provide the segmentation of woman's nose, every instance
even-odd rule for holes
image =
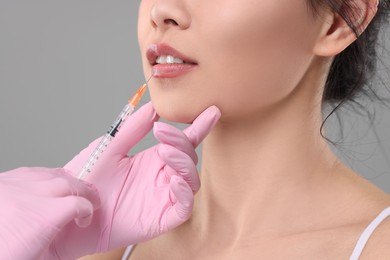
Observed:
[[[191,23],[191,18],[186,7],[185,1],[181,0],[156,0],[151,10],[151,18],[152,26],[157,29],[162,30],[166,30],[170,28],[175,28],[183,30],[188,29]]]

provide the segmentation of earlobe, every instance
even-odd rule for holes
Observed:
[[[335,56],[341,52],[356,40],[357,38],[355,33],[344,19],[338,13],[332,13],[328,12],[320,33],[314,46],[313,51],[315,55],[328,57]],[[375,15],[377,11],[378,0],[356,0],[354,7],[346,7],[354,10],[345,13],[350,16],[351,22],[353,22],[358,34],[360,34],[364,31]]]

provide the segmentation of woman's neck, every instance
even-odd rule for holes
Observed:
[[[322,121],[321,110],[321,98],[305,97],[305,89],[295,94],[283,103],[257,117],[249,116],[234,122],[228,122],[220,121],[203,143],[202,165],[200,173],[201,187],[195,198],[193,215],[186,225],[192,229],[199,240],[208,241],[231,246],[243,240],[264,237],[275,237],[293,233],[302,228],[303,214],[316,214],[320,212],[310,213],[322,200],[324,204],[326,199],[325,195],[336,175],[336,166],[339,173],[342,166],[333,154],[320,133],[320,129]]]

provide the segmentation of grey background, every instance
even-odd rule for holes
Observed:
[[[51,0],[0,0],[0,118],[1,122],[0,143],[0,172],[22,166],[35,166],[58,167],[63,165],[92,140],[105,132],[129,98],[144,80],[142,71],[136,31],[138,5],[140,1],[76,0],[59,1]],[[365,177],[390,194],[390,134],[390,108],[378,105],[378,101],[362,100],[369,111],[377,110],[375,121],[371,124],[366,116],[345,109],[340,116],[343,123],[343,139],[340,139],[340,128],[335,116],[327,124],[327,135],[334,140],[342,140],[335,149],[345,162]],[[136,152],[154,144],[155,140],[150,133],[132,152]],[[381,65],[379,72],[382,79],[388,82],[390,70]],[[381,89],[380,94],[389,96],[389,92],[377,80],[372,82]],[[389,29],[381,35],[383,39],[389,38]],[[383,40],[381,44],[390,49],[390,42]],[[390,56],[384,52],[381,59],[388,61]],[[140,105],[149,100],[148,93]]]

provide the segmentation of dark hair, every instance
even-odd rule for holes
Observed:
[[[359,15],[360,10],[356,4],[356,0],[307,0],[308,7],[314,14],[319,15],[324,8],[329,8],[343,18],[357,38],[352,44],[334,58],[326,82],[323,95],[323,103],[333,103],[335,107],[333,109],[323,122],[321,128],[321,134],[325,122],[335,111],[345,103],[349,101],[355,102],[355,98],[360,94],[364,94],[375,93],[371,88],[369,83],[375,74],[377,66],[378,57],[377,54],[378,36],[381,28],[388,24],[390,5],[390,0],[379,0],[378,10],[375,16],[364,32],[361,32],[359,26],[356,26],[355,20]]]

